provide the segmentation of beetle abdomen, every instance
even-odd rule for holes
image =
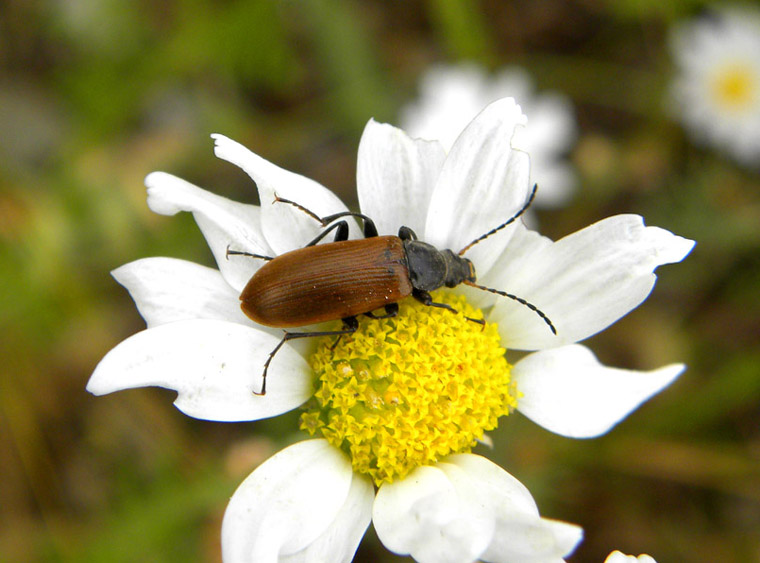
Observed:
[[[398,301],[412,293],[403,244],[400,238],[393,236],[383,236],[364,239],[335,242],[298,249],[277,257],[263,266],[250,280],[241,294],[241,308],[248,317],[260,324],[282,328],[300,326],[349,317],[372,311]]]

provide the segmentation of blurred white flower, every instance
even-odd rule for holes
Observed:
[[[671,36],[671,47],[676,66],[676,75],[671,88],[671,110],[698,143],[711,145],[728,153],[743,164],[757,167],[760,163],[760,10],[734,7],[719,9],[695,20],[683,23],[674,29]]]
[[[626,555],[617,550],[609,554],[604,563],[658,563],[651,556],[644,554],[638,556]]]
[[[267,396],[252,394],[262,388],[262,367],[281,338],[281,331],[255,323],[241,312],[238,296],[263,260],[227,255],[228,248],[273,257],[304,246],[324,229],[318,222],[293,206],[274,203],[274,192],[323,216],[348,211],[333,193],[312,180],[281,169],[224,136],[214,134],[217,156],[241,167],[255,180],[263,206],[243,205],[215,195],[168,174],[157,172],[146,177],[149,207],[159,214],[192,212],[217,261],[218,270],[171,258],[144,258],[112,272],[130,292],[149,327],[111,349],[97,367],[86,388],[96,395],[142,386],[161,386],[178,391],[175,405],[189,416],[216,421],[249,421],[279,415],[306,403],[301,428],[320,437],[290,445],[256,468],[232,496],[221,529],[225,561],[350,561],[371,520],[385,547],[423,562],[469,563],[474,560],[517,562],[559,561],[573,551],[583,535],[579,526],[542,517],[529,491],[513,475],[470,449],[501,417],[517,410],[554,433],[581,439],[601,435],[677,378],[685,366],[676,364],[645,372],[606,367],[580,341],[606,328],[645,300],[655,284],[657,266],[682,260],[695,244],[630,214],[610,217],[555,242],[515,222],[468,252],[484,285],[508,289],[546,310],[558,333],[525,304],[471,288],[443,291],[435,297],[471,318],[486,318],[484,327],[464,317],[404,298],[395,318],[362,320],[357,331],[337,342],[324,338],[307,348],[286,342],[271,365]],[[522,207],[530,194],[528,155],[510,145],[525,118],[512,98],[491,103],[464,131],[447,154],[439,143],[410,138],[402,130],[370,120],[360,141],[356,183],[362,212],[374,219],[380,234],[395,234],[403,224],[437,247],[460,249]],[[504,348],[531,351],[512,366],[507,363]]]
[[[419,98],[401,109],[400,127],[413,137],[439,140],[449,150],[458,136],[477,114],[493,101],[506,97],[514,98],[528,119],[527,124],[515,137],[514,146],[529,153],[531,161],[531,182],[539,185],[535,205],[552,207],[564,204],[571,196],[576,184],[575,172],[566,156],[574,144],[577,134],[573,107],[569,99],[558,92],[535,93],[532,80],[526,71],[518,67],[506,67],[491,77],[476,64],[436,65],[421,77]]]

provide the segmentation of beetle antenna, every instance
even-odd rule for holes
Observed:
[[[544,313],[534,305],[522,298],[512,294],[502,291],[490,288],[465,280],[463,283],[467,285],[502,296],[509,298],[527,307],[538,315],[549,327],[555,336],[557,332],[552,322],[545,313]]]
[[[274,199],[273,203],[286,203],[291,205],[302,211],[313,218],[317,221],[324,227],[326,224],[324,220],[316,214],[307,208],[291,200],[279,197],[275,191],[274,195]]]
[[[537,189],[537,184],[535,184],[527,201],[521,209],[514,215],[504,223],[472,241],[458,252],[458,255],[461,256],[473,246],[478,243],[514,222],[517,219],[528,209],[535,197]]]
[[[230,245],[227,245],[225,257],[228,261],[230,255],[239,255],[251,257],[260,259],[268,261],[273,260],[273,257],[251,253],[243,251],[233,250],[230,249]]]

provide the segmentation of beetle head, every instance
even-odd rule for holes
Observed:
[[[470,260],[459,256],[450,250],[445,250],[440,252],[444,258],[447,268],[446,274],[444,282],[447,287],[455,287],[466,281],[473,282],[476,280],[476,276],[474,266]]]

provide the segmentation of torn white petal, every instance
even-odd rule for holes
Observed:
[[[357,191],[362,212],[373,219],[381,235],[396,235],[401,226],[407,226],[423,237],[428,208],[435,185],[446,155],[442,146],[437,142],[410,138],[401,130],[387,124],[383,124],[370,120],[365,129],[359,145],[357,167]]]
[[[588,348],[580,345],[571,345],[564,347],[536,352],[527,356],[516,363],[512,371],[515,382],[523,397],[519,400],[517,409],[526,416],[546,429],[561,435],[577,438],[586,438],[598,436],[607,432],[645,401],[672,383],[685,368],[681,363],[646,372],[611,368],[602,365]]]
[[[529,193],[529,159],[527,153],[512,148],[512,138],[516,129],[523,126],[526,118],[513,98],[505,98],[489,105],[467,126],[454,144],[445,161],[433,195],[427,218],[424,239],[438,248],[446,248],[457,252],[479,236],[505,222],[525,204]],[[514,227],[509,226],[497,235],[467,251],[466,257],[472,260],[481,276],[488,271],[508,242]]]
[[[194,319],[210,319],[225,320],[251,326],[256,326],[241,311],[238,291],[232,288],[224,279],[218,270],[176,258],[152,257],[134,261],[112,271],[113,277],[128,290],[149,328],[175,321]]]
[[[260,209],[256,206],[235,202],[202,189],[172,175],[161,172],[153,172],[146,177],[145,182],[148,194],[148,205],[156,213],[172,215],[182,211],[192,212],[195,219],[205,238],[226,281],[237,291],[241,291],[254,272],[264,264],[263,260],[240,256],[227,257],[227,248],[272,257],[273,252],[264,239],[261,228]]]
[[[512,349],[533,350],[555,347],[580,341],[602,330],[638,306],[650,293],[656,281],[655,269],[661,265],[680,261],[692,250],[694,242],[657,227],[646,227],[638,215],[618,215],[598,222],[554,243],[543,237],[533,236],[524,231],[511,243],[488,276],[488,282],[493,287],[507,291],[531,303],[551,319],[557,331],[556,336],[533,310],[511,299],[497,299],[489,320],[497,322],[505,346]]]
[[[277,166],[257,155],[242,145],[220,134],[212,134],[215,141],[215,154],[220,158],[239,166],[255,181],[258,189],[261,203],[263,231],[269,245],[278,255],[304,246],[316,237],[324,228],[317,220],[298,208],[286,203],[275,203],[275,195],[292,201],[306,208],[321,218],[331,214],[348,211],[345,205],[332,192],[315,181]],[[348,216],[345,220],[356,230],[356,222]],[[355,237],[361,231],[354,230]],[[332,240],[329,236],[325,241]]]

